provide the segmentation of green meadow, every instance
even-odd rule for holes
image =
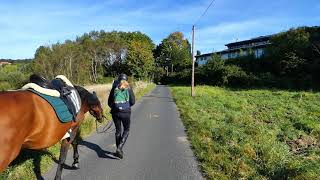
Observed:
[[[319,179],[320,175],[320,93],[273,90],[239,90],[205,86],[198,86],[196,89],[196,97],[190,97],[190,87],[170,87],[178,107],[194,152],[200,164],[200,168],[205,176],[209,179]]]

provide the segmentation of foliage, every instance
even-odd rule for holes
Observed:
[[[253,78],[249,79],[252,85],[256,85],[256,82],[260,86],[263,82],[267,83],[263,85],[269,87],[271,86],[283,88],[298,89],[320,89],[320,79],[318,78],[320,75],[320,53],[319,49],[320,45],[320,27],[302,27],[294,29],[274,35],[271,39],[271,45],[266,48],[265,56],[259,59],[255,59],[252,55],[242,57],[235,59],[227,60],[226,63],[228,65],[232,64],[240,67]],[[265,74],[269,74],[270,79],[266,79]]]
[[[178,72],[182,70],[191,66],[191,49],[190,44],[187,39],[186,40],[181,32],[175,32],[170,34],[167,38],[163,39],[161,43],[158,45],[154,51],[154,56],[158,67],[164,67],[171,68],[171,66],[173,66],[173,70],[174,72]]]
[[[161,83],[161,82],[163,78],[164,76],[165,78],[165,73],[166,73],[164,69],[161,67],[155,67],[154,70],[153,75],[154,73],[154,75],[153,79],[155,83]]]
[[[19,62],[21,63],[14,63],[10,65],[0,66],[0,90],[17,89],[21,87],[22,87],[29,77],[29,76],[31,73],[31,66],[30,62],[23,62],[25,63]]]
[[[176,84],[181,85],[190,84],[191,80],[191,70],[186,69],[184,70],[179,72],[175,72],[171,73],[167,76],[162,76],[161,80],[159,81],[163,84]]]
[[[77,84],[89,82],[89,78],[90,74],[89,70],[90,66],[90,62],[86,61],[86,57],[79,52],[83,52],[83,47],[77,45],[73,42],[69,41],[65,41],[67,42],[63,44],[58,43],[53,45],[49,47],[42,46],[38,48],[35,54],[35,58],[33,62],[33,68],[34,72],[40,74],[44,76],[48,79],[53,79],[57,75],[62,74],[69,78],[73,82]]]
[[[142,78],[150,77],[151,73],[153,72],[154,66],[154,61],[151,47],[147,45],[150,45],[141,41],[133,41],[129,44],[126,62],[131,75],[132,73],[135,77]]]
[[[218,85],[222,86],[233,85],[237,85],[235,84],[230,84],[230,82],[237,82],[233,79],[237,78],[246,77],[246,73],[239,67],[234,65],[226,65],[224,60],[221,59],[218,55],[214,54],[210,60],[209,59],[208,63],[198,68],[198,72],[199,72],[201,78],[198,81],[198,82],[206,84]]]
[[[97,79],[98,84],[108,84],[113,83],[114,79],[113,77],[102,77],[101,75],[101,77]]]
[[[286,32],[281,33],[274,36],[271,40],[272,45],[267,49],[266,55],[266,59],[268,59],[274,63],[275,69],[274,68],[275,73],[283,75],[294,76],[298,74],[303,72],[305,60],[303,59],[308,56],[305,54],[310,45],[310,36],[309,32],[307,32],[305,28],[299,28],[295,29],[292,29]]]
[[[320,176],[319,172],[320,164],[320,127],[318,122],[320,121],[320,93],[278,91],[274,90],[239,90],[225,89],[216,87],[198,86],[196,90],[197,97],[191,97],[189,87],[171,87],[172,91],[183,121],[186,127],[188,136],[196,156],[200,163],[200,167],[208,179],[316,179]]]
[[[91,82],[96,82],[104,76],[115,76],[120,73],[124,72],[130,75],[132,71],[138,76],[151,76],[153,68],[153,61],[152,52],[154,45],[151,39],[146,35],[140,32],[119,32],[115,31],[111,32],[99,31],[91,31],[90,33],[86,33],[73,41],[68,40],[63,43],[57,43],[50,46],[42,46],[37,49],[33,66],[34,72],[41,74],[50,79],[59,74],[64,74],[73,82],[80,84]],[[144,69],[142,74],[137,68]],[[140,66],[142,62],[144,66]],[[141,63],[139,65],[134,63]]]
[[[195,77],[196,84],[203,84],[223,86],[235,86],[239,87],[240,86],[249,85],[247,81],[249,77],[241,68],[235,65],[230,65],[226,64],[224,60],[220,59],[222,58],[215,53],[208,62],[204,65],[197,68],[195,73]],[[191,69],[185,69],[183,71],[171,74],[167,77],[162,77],[162,83],[169,84],[167,83],[182,84],[189,84],[191,79]]]
[[[234,59],[222,60],[220,56],[214,54],[210,60],[204,65],[197,67],[195,71],[195,80],[196,84],[205,84],[221,86],[250,88],[253,87],[265,87],[289,89],[320,89],[320,27],[301,27],[274,35],[271,39],[271,45],[268,46],[263,57],[257,59],[252,52],[245,56],[242,56]],[[185,68],[162,78],[162,83],[189,84],[191,77],[191,67],[185,67]],[[159,56],[157,60],[161,60],[161,56]]]

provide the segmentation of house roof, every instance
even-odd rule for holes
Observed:
[[[270,40],[270,38],[274,35],[269,35],[267,36],[261,36],[247,40],[236,42],[231,43],[224,45],[228,47],[243,45],[252,43],[257,42],[261,42]]]
[[[261,36],[247,40],[236,42],[231,43],[224,45],[228,47],[228,49],[216,52],[208,53],[194,56],[197,58],[200,57],[210,56],[214,54],[214,53],[219,54],[224,54],[237,51],[240,49],[244,49],[243,50],[252,48],[256,49],[255,48],[267,47],[265,46],[269,43],[263,44],[257,44],[253,46],[247,47],[235,48],[231,48],[229,47],[245,45],[253,43],[262,42],[264,42],[270,40],[271,37],[275,35],[269,35],[265,36]]]

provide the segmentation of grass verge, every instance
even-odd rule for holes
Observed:
[[[215,87],[203,86],[197,88],[197,96],[193,98],[190,95],[190,87],[171,87],[171,89],[187,131],[188,136],[195,154],[200,163],[201,169],[208,179],[318,179],[320,176],[320,93],[279,91],[273,90],[233,90]]]
[[[39,174],[43,174],[49,170],[52,166],[54,161],[56,161],[59,157],[60,147],[60,143],[57,144],[49,148],[45,151],[22,150],[18,157],[14,161],[5,171],[0,174],[0,180],[8,180],[6,179],[15,180],[24,180],[37,179],[35,172],[39,172]],[[104,112],[108,120],[111,120],[110,110],[107,104],[107,97],[111,88],[111,83],[106,85],[96,85],[85,87],[90,91],[95,90],[104,108]],[[135,82],[133,86],[137,101],[145,94],[154,88],[155,84],[146,83],[142,82]],[[81,137],[83,138],[91,134],[95,129],[95,121],[93,117],[87,114],[86,118],[81,126]],[[105,125],[108,121],[106,121],[100,125]]]

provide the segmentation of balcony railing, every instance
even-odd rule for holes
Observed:
[[[240,49],[247,49],[259,46],[267,45],[272,44],[268,41],[263,41],[265,42],[257,42],[243,45],[235,46],[233,46],[229,47],[229,50]]]

